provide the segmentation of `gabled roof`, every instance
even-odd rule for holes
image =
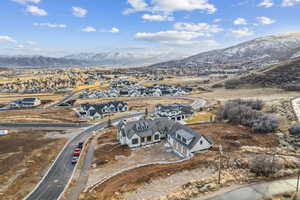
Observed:
[[[182,145],[189,149],[192,149],[199,141],[202,138],[206,139],[211,145],[212,143],[212,139],[209,139],[206,137],[201,133],[179,123],[175,123],[173,127],[172,128],[169,133],[171,137]],[[188,144],[187,144],[176,138],[176,134],[178,133],[182,136],[184,136],[189,137],[185,139],[189,140],[187,139],[189,138],[193,140]]]
[[[141,119],[137,121],[131,122],[125,123],[127,122],[120,122],[118,125],[118,129],[120,130],[122,126],[124,126],[123,130],[126,136],[130,139],[135,134],[141,137],[149,136],[149,134],[151,135],[158,131],[162,133],[167,133],[170,129],[171,124],[175,123],[171,121],[164,118],[159,118],[161,119],[153,119],[155,120],[147,119]]]

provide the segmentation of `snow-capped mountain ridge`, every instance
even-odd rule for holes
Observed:
[[[198,54],[181,60],[155,64],[154,67],[183,67],[187,66],[191,67],[210,68],[217,68],[222,69],[229,65],[238,66],[243,69],[259,68],[263,68],[267,65],[274,64],[291,58],[296,57],[300,54],[300,33],[293,33],[291,34],[279,35],[275,35],[259,38],[246,42],[230,47],[223,49],[215,50]]]

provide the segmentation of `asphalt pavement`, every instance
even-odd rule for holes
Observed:
[[[267,198],[269,198],[275,195],[280,194],[287,192],[294,192],[296,191],[297,179],[295,178],[291,178],[293,179],[280,180],[269,182],[252,184],[250,185],[241,187],[225,193],[219,195],[208,199],[206,200],[261,200]],[[204,199],[200,197],[195,199],[200,200]]]
[[[56,200],[60,195],[62,193],[70,178],[74,169],[74,165],[71,164],[73,150],[79,142],[85,142],[88,138],[93,132],[101,129],[107,127],[107,122],[103,122],[92,126],[88,128],[83,131],[70,141],[70,142],[62,151],[53,165],[49,170],[49,171],[44,177],[34,190],[24,199],[29,200]],[[118,121],[128,118],[139,116],[143,114],[142,112],[133,114],[123,117],[112,120],[112,123],[116,123]]]

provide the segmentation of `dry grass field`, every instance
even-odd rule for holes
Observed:
[[[0,94],[0,104],[3,105],[7,105],[12,101],[25,98],[28,97],[36,97],[40,99],[42,101],[47,101],[48,103],[47,105],[56,101],[58,101],[63,98],[65,94],[63,93],[46,93],[28,94],[17,93],[15,94]],[[47,104],[42,105],[43,106]]]
[[[48,168],[50,164],[54,159],[63,146],[66,141],[67,140],[62,138],[58,139],[45,138],[45,133],[52,133],[48,131],[38,130],[33,131],[29,130],[15,131],[11,130],[8,135],[0,136],[0,199],[15,200],[19,200],[26,196],[27,193],[31,191],[41,178]]]
[[[39,123],[37,122],[44,123],[76,123],[85,122],[81,120],[80,120],[76,113],[71,109],[65,108],[57,108],[59,109],[47,110],[17,110],[1,111],[0,114],[1,122],[8,122],[12,123],[13,122],[24,123],[28,122],[29,123]]]
[[[259,88],[257,89],[215,89],[214,91],[200,94],[201,95],[187,95],[189,96],[202,97],[211,100],[227,101],[227,100],[240,98],[247,99],[259,99],[263,100],[268,103],[272,103],[275,102],[289,99],[294,97],[299,96],[299,92],[287,91],[281,89],[273,88]]]

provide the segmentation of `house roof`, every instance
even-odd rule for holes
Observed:
[[[169,130],[170,124],[173,124],[173,122],[169,120],[162,118],[158,119],[153,119],[155,120],[147,119],[141,119],[137,121],[127,123],[123,121],[118,124],[118,129],[121,129],[122,126],[125,125],[123,129],[126,136],[130,139],[135,134],[141,137],[149,136],[154,134],[154,133],[158,131],[167,133]]]
[[[188,105],[175,103],[176,104],[168,105],[164,105],[160,104],[156,105],[156,108],[159,108],[159,111],[166,112],[171,112],[173,111],[180,112],[180,114],[193,114],[192,107]]]
[[[123,107],[127,105],[128,104],[122,101],[111,101],[113,102],[109,102],[101,104],[81,104],[81,107],[82,109],[87,111],[88,110],[92,107],[96,110],[94,111],[99,113],[99,114],[103,113],[103,110],[101,110],[105,107],[109,107],[111,106],[118,107],[116,106],[121,105]],[[92,113],[94,113],[90,111],[90,112],[92,116],[96,113],[92,114]]]
[[[33,97],[32,98],[30,97],[26,98],[22,98],[24,99],[21,101],[25,102],[23,101],[29,102],[33,102],[37,100],[37,98]]]
[[[182,145],[189,149],[191,149],[198,143],[201,138],[203,138],[209,142],[211,144],[212,144],[212,140],[211,138],[209,139],[201,133],[179,123],[175,123],[169,133],[171,137]],[[186,140],[192,139],[192,141],[191,142],[187,144],[177,138],[176,137],[176,133],[181,135],[182,136],[187,137]]]

